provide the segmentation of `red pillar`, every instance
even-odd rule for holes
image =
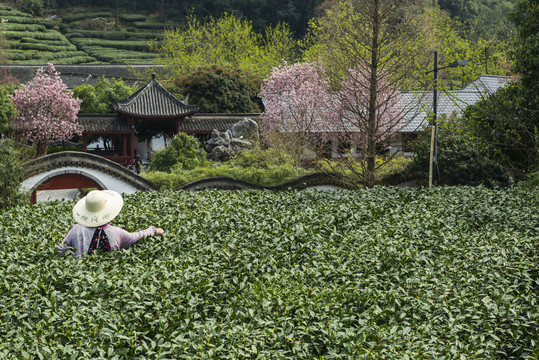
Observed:
[[[131,124],[131,144],[130,151],[130,164],[133,164],[134,162],[135,141],[135,129],[134,124]]]

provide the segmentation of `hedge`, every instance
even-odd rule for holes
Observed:
[[[33,16],[31,14],[18,11],[15,10],[5,9],[4,8],[0,10],[0,17],[1,15],[3,19],[5,15],[6,16],[17,17],[29,18],[33,18]]]
[[[114,15],[110,12],[96,12],[92,13],[85,13],[70,15],[62,16],[62,21],[67,23],[88,19],[97,18],[101,17],[102,18],[106,18],[111,17]]]
[[[165,29],[173,26],[173,25],[162,23],[139,22],[138,22],[135,22],[134,24],[136,28],[141,29]]]
[[[64,57],[56,58],[50,57],[52,58],[41,58],[37,59],[20,61],[19,64],[34,65],[38,65],[45,64],[49,61],[53,60],[55,64],[62,64],[66,65],[77,64],[86,64],[97,63],[95,58],[89,56],[85,54],[84,55],[78,56]]]
[[[8,22],[3,24],[5,31],[20,31],[33,32],[37,32],[46,31],[46,27],[42,25],[34,24],[12,23]]]
[[[150,51],[150,48],[147,41],[139,41],[141,40],[133,41],[123,41],[100,39],[74,38],[70,40],[79,47],[99,46],[105,48],[110,48],[128,50],[139,51],[143,52]]]
[[[77,51],[77,47],[71,44],[64,45],[60,46],[56,45],[52,45],[41,43],[16,43],[10,42],[9,45],[10,48],[26,50],[51,51],[49,52],[67,52],[71,51],[73,52]]]
[[[57,31],[53,30],[48,30],[44,32],[39,32],[15,31],[7,31],[3,32],[4,38],[9,39],[20,39],[24,37],[37,39],[44,40],[60,40],[68,42],[67,38],[63,35]]]
[[[44,26],[49,29],[54,27],[55,23],[52,21],[48,20],[29,17],[6,16],[5,16],[1,16],[2,20],[3,19],[8,21],[3,25],[14,24],[12,23],[19,24],[35,24]]]
[[[117,31],[111,31],[89,30],[77,30],[73,32],[66,34],[67,39],[80,38],[95,38],[113,40],[122,40],[126,39],[139,40],[144,40],[142,39],[150,40],[162,37],[162,34],[154,33],[139,32]]]
[[[52,46],[61,46],[74,45],[67,41],[55,40],[44,40],[31,38],[27,37],[24,37],[19,40],[20,43],[33,43],[44,44]]]
[[[142,22],[146,20],[146,16],[141,14],[122,14],[118,17],[122,20],[128,22]]]

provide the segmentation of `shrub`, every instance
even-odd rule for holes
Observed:
[[[112,40],[122,40],[126,39],[133,40],[142,40],[144,39],[149,40],[159,38],[163,36],[161,34],[153,33],[130,32],[126,31],[105,31],[83,30],[78,30],[73,32],[66,35],[68,39],[77,38],[96,38]]]
[[[26,18],[33,19],[33,17],[31,14],[14,10],[13,10],[4,9],[0,10],[0,16],[2,16],[2,18],[11,17],[16,18],[14,17],[22,18]],[[8,18],[7,18],[9,22],[9,20],[13,20],[14,19]]]
[[[71,38],[72,42],[78,46],[82,47],[91,46],[98,46],[107,48],[121,49],[139,51],[146,52],[151,51],[147,41],[142,40],[138,41],[125,41],[115,40],[99,39],[77,38]]]
[[[71,15],[67,15],[62,17],[62,21],[68,23],[69,23],[86,19],[99,18],[111,18],[113,13],[109,12],[94,12],[92,13],[82,13]]]
[[[253,184],[265,186],[279,185],[285,182],[307,174],[311,172],[305,169],[294,166],[292,158],[276,149],[265,149],[256,148],[251,150],[246,150],[239,153],[231,160],[218,166],[210,167],[205,163],[200,166],[190,170],[183,168],[173,168],[171,172],[153,171],[142,174],[143,176],[151,181],[157,186],[162,189],[174,189],[193,181],[204,178],[221,177],[228,177],[249,182]]]
[[[166,148],[155,152],[150,163],[150,170],[155,171],[159,171],[170,172],[174,170],[184,169],[188,170],[193,169],[198,166],[206,164],[207,162],[206,158],[207,154],[201,146],[199,141],[194,137],[184,133],[180,133],[174,137]]]
[[[21,183],[23,179],[24,171],[20,158],[21,154],[12,141],[8,139],[0,139],[0,209],[11,207],[21,202],[23,195],[19,191]]]
[[[521,180],[526,179],[527,174],[537,169],[539,156],[539,117],[537,108],[533,108],[534,104],[526,97],[522,83],[516,82],[502,89],[469,107],[464,112],[462,120],[474,141],[478,146],[481,156],[486,158],[502,167],[516,178]],[[538,94],[533,94],[536,102]]]
[[[7,21],[4,25],[15,24],[32,24],[44,26],[46,28],[53,28],[55,24],[53,21],[44,19],[34,18],[29,15],[31,17],[13,16],[3,16],[0,10],[0,14],[1,18]]]
[[[122,14],[118,17],[122,20],[128,22],[143,22],[146,20],[146,16],[141,14]]]
[[[58,46],[34,42],[36,43],[10,43],[10,48],[14,48],[26,50],[34,50],[46,52],[67,52],[71,51],[74,52],[77,50],[76,46],[66,43],[62,46]]]
[[[53,30],[48,30],[44,32],[39,32],[15,31],[4,31],[3,36],[7,39],[20,39],[26,37],[42,40],[56,40],[68,42],[68,40],[62,34],[57,31]]]
[[[141,29],[151,29],[158,30],[164,29],[170,26],[164,23],[160,23],[142,22],[135,22],[134,24],[136,28]]]

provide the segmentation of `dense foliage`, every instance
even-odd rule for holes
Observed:
[[[439,185],[469,185],[473,186],[484,185],[488,187],[507,186],[514,180],[511,173],[503,168],[496,159],[484,155],[478,142],[470,133],[466,126],[455,118],[438,120],[437,135],[437,158],[436,179],[435,183]],[[419,133],[418,138],[408,144],[407,149],[414,154],[411,161],[401,175],[405,176],[399,181],[412,180],[423,186],[428,184],[431,137],[430,128]]]
[[[189,169],[178,166],[174,167],[169,171],[152,171],[141,174],[161,189],[175,189],[190,182],[204,178],[223,177],[246,181],[252,184],[267,186],[281,185],[281,184],[312,172],[312,170],[308,170],[294,165],[293,158],[288,154],[280,149],[272,148],[263,149],[257,148],[242,151],[233,158],[227,162],[210,166],[209,163],[202,162],[197,167]],[[154,165],[150,170],[157,167]]]
[[[80,113],[85,114],[100,114],[115,113],[111,103],[113,99],[120,100],[126,99],[134,93],[137,89],[126,85],[122,79],[113,79],[109,80],[102,75],[94,85],[90,84],[79,85],[73,88],[73,95],[83,101],[82,102],[80,108]]]
[[[0,209],[11,207],[21,202],[24,195],[19,192],[21,182],[22,182],[24,174],[24,170],[21,159],[21,152],[17,148],[14,142],[9,139],[0,139]]]
[[[152,46],[160,55],[167,69],[175,76],[186,76],[198,68],[219,65],[234,68],[261,76],[268,74],[272,68],[284,60],[295,60],[296,55],[296,41],[287,25],[281,24],[266,28],[264,34],[254,31],[252,23],[233,14],[225,13],[219,18],[211,18],[206,21],[201,21],[194,16],[187,17],[188,25],[165,31],[162,41]]]
[[[185,133],[178,133],[170,142],[166,148],[157,151],[153,154],[152,161],[150,165],[150,170],[155,171],[159,171],[170,172],[175,170],[178,171],[183,169],[187,170],[191,170],[199,166],[203,166],[206,162],[206,156],[207,154],[201,146],[198,139]]]
[[[474,141],[479,147],[483,156],[494,161],[511,173],[517,178],[522,179],[530,172],[538,167],[539,151],[538,137],[539,133],[537,109],[533,110],[531,105],[523,94],[527,90],[524,90],[521,83],[515,83],[497,92],[467,108],[463,116],[462,121],[467,127]]]
[[[453,359],[457,358],[532,359],[539,357],[536,339],[539,319],[538,304],[538,190],[489,191],[483,188],[441,188],[431,191],[381,187],[353,192],[215,192],[150,192],[126,196],[125,207],[114,223],[132,232],[153,223],[166,229],[165,236],[143,240],[128,250],[78,259],[57,256],[54,249],[72,225],[72,202],[55,202],[3,210],[0,225],[0,302],[3,308],[0,325],[0,354],[3,359],[35,358],[202,359],[260,358],[271,359],[335,358],[340,359]]]
[[[261,99],[257,96],[260,89],[261,81],[260,77],[247,72],[232,68],[214,65],[215,66],[202,67],[190,74],[175,79],[173,92],[180,94],[189,96],[189,102],[193,104],[198,104],[201,113],[260,113],[262,110]]]
[[[8,89],[4,86],[0,86],[0,133],[4,133],[8,128],[10,120],[14,118],[17,113],[17,111],[11,100],[8,96]]]

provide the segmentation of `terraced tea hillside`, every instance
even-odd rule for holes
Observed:
[[[93,29],[114,26],[115,20],[111,12],[101,12],[85,13],[57,17],[52,20],[34,17],[30,14],[18,11],[3,3],[0,7],[0,16],[2,22],[4,41],[1,45],[3,57],[8,63],[20,65],[31,64],[44,64],[51,62],[58,64],[151,64],[156,63],[156,55],[149,46],[149,42],[154,40],[157,45],[166,25],[162,23],[147,22],[144,14],[122,14],[118,19],[124,31],[98,30]]]
[[[67,39],[64,35],[54,28],[56,24],[53,20],[49,20],[36,18],[29,14],[17,11],[6,5],[0,5],[0,16],[2,20],[3,34],[4,40],[2,53],[5,59],[11,63],[22,64],[44,64],[48,62],[53,62],[59,64],[86,64],[96,62],[96,59],[81,51]]]

